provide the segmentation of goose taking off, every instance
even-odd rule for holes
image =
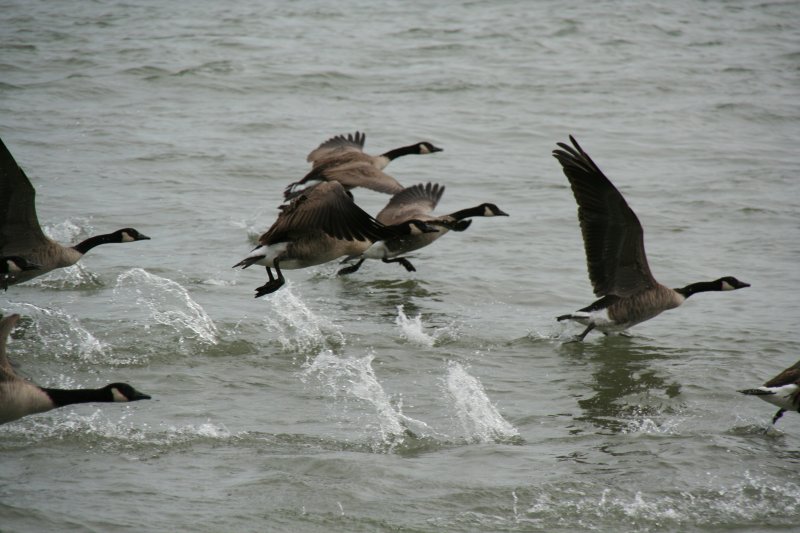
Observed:
[[[767,402],[779,407],[779,409],[773,417],[772,422],[773,425],[781,418],[786,411],[796,411],[800,412],[800,361],[786,369],[760,387],[753,389],[742,390],[738,391],[743,394],[757,396]]]
[[[578,206],[578,217],[582,233],[590,280],[598,300],[579,311],[557,317],[558,321],[570,319],[587,326],[577,339],[582,340],[594,327],[606,334],[621,331],[654,317],[662,312],[679,306],[689,297],[697,292],[734,290],[750,286],[730,276],[711,281],[693,283],[682,288],[672,289],[658,283],[651,273],[645,253],[642,228],[637,217],[620,193],[574,139],[570,136],[573,147],[563,143],[553,152],[569,181]]]
[[[24,172],[18,165],[4,143],[0,139],[0,256],[19,256],[31,264],[38,265],[33,269],[24,269],[5,279],[8,285],[24,282],[55,269],[73,265],[89,250],[100,244],[130,242],[150,239],[133,228],[126,228],[107,234],[91,237],[74,246],[63,246],[45,236],[39,224],[35,207],[35,190]]]
[[[429,183],[415,185],[395,194],[376,218],[380,222],[387,225],[399,224],[408,220],[420,220],[433,227],[437,228],[439,232],[421,233],[401,236],[376,242],[363,252],[358,262],[339,271],[340,275],[349,274],[357,271],[366,259],[380,259],[385,263],[398,262],[409,271],[415,271],[413,265],[405,258],[399,256],[429,245],[450,230],[459,232],[467,229],[472,222],[469,217],[478,217],[509,216],[494,204],[486,203],[470,208],[457,211],[448,215],[437,216],[432,214],[446,188],[442,185]]]
[[[300,180],[287,186],[284,192],[284,198],[288,200],[294,197],[302,191],[301,186],[311,183],[330,181],[338,181],[348,190],[357,187],[362,187],[389,194],[395,194],[404,188],[391,176],[382,171],[393,159],[410,154],[428,154],[443,151],[429,142],[420,142],[391,150],[379,156],[373,156],[363,152],[365,133],[355,132],[354,134],[338,135],[326,141],[308,155],[307,160],[313,164],[313,169]]]
[[[15,314],[0,319],[0,425],[28,415],[47,411],[70,404],[97,402],[126,402],[150,399],[148,395],[142,393],[125,383],[113,383],[98,389],[57,389],[40,387],[31,382],[16,375],[7,358],[6,349],[8,336],[19,319],[19,315]]]
[[[269,280],[256,289],[256,298],[278,290],[285,282],[281,269],[299,269],[324,263],[346,255],[359,255],[375,241],[399,235],[438,231],[421,222],[413,220],[393,226],[384,226],[355,204],[351,196],[339,182],[325,182],[304,191],[288,204],[283,206],[275,223],[260,237],[258,246],[244,259],[233,266],[245,268],[253,264],[265,265]],[[273,276],[271,268],[275,268],[277,279]]]

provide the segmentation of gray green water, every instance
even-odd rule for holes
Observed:
[[[760,383],[800,358],[798,325],[800,50],[798,3],[716,2],[405,2],[378,6],[370,2],[26,2],[0,2],[0,136],[35,183],[40,220],[50,235],[65,242],[131,225],[153,240],[97,248],[79,265],[0,293],[0,311],[24,315],[8,351],[23,373],[43,385],[78,387],[126,380],[155,398],[135,404],[65,408],[0,427],[0,531],[22,531],[779,531],[795,528],[800,512],[800,417],[791,413],[765,435],[773,407],[735,392]],[[288,287],[256,301],[251,291],[266,280],[262,269],[231,270],[274,219],[284,185],[306,173],[305,155],[325,138],[358,129],[366,132],[371,153],[426,139],[445,149],[438,155],[399,159],[388,169],[404,185],[430,181],[446,184],[441,213],[492,200],[512,216],[481,220],[415,254],[416,274],[376,261],[346,280],[335,277],[338,264],[287,273]],[[696,296],[683,307],[631,330],[632,338],[591,336],[581,345],[563,343],[581,330],[553,319],[592,301],[573,198],[551,150],[571,132],[624,193],[643,222],[652,272],[670,287],[731,274],[753,284],[748,290]],[[375,214],[388,197],[359,190],[356,201]]]

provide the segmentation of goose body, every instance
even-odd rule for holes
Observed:
[[[24,172],[18,165],[4,143],[0,142],[0,256],[18,256],[38,267],[34,269],[25,269],[5,279],[8,285],[24,282],[55,269],[71,266],[81,259],[89,250],[100,244],[130,242],[150,239],[133,228],[120,229],[112,233],[91,237],[74,246],[64,246],[45,236],[39,224],[35,207],[35,190]]]
[[[278,290],[285,282],[281,269],[300,269],[324,263],[346,255],[359,255],[377,240],[404,233],[437,231],[417,221],[412,221],[396,226],[384,226],[356,205],[351,196],[339,182],[325,182],[304,191],[283,207],[276,221],[260,238],[257,246],[241,261],[233,266],[245,268],[254,264],[265,265],[269,279],[266,284],[256,289],[256,298]],[[276,270],[277,278],[273,276],[271,268]]]
[[[25,259],[19,256],[0,256],[0,289],[7,290],[9,284],[12,280],[16,280],[18,275],[23,272],[31,270],[35,270],[39,268],[39,266],[29,262]]]
[[[312,162],[312,170],[300,180],[289,185],[283,193],[286,200],[293,198],[302,190],[302,186],[328,181],[338,181],[348,190],[357,187],[362,187],[389,194],[394,194],[403,190],[403,186],[394,178],[382,171],[392,160],[405,155],[435,153],[443,150],[427,142],[421,142],[397,148],[376,156],[365,153],[363,149],[365,138],[365,133],[356,132],[352,134],[333,136],[307,155],[307,161]]]
[[[712,281],[693,283],[682,288],[672,289],[657,282],[650,271],[645,252],[642,226],[637,217],[620,193],[574,139],[570,136],[573,147],[561,142],[553,153],[569,181],[578,206],[578,216],[583,238],[590,280],[599,299],[590,305],[575,312],[559,316],[558,320],[574,320],[587,327],[578,337],[580,341],[594,328],[606,334],[620,332],[683,304],[688,297],[699,292],[736,290],[750,285],[728,276]]]
[[[15,314],[0,319],[0,424],[10,422],[28,415],[47,411],[70,404],[97,402],[125,402],[151,399],[148,395],[142,393],[125,383],[113,383],[98,389],[58,389],[41,387],[16,375],[7,358],[6,349],[8,336],[20,317]]]
[[[760,387],[753,389],[740,390],[739,392],[746,395],[754,395],[765,401],[780,408],[773,417],[772,422],[773,425],[781,418],[786,411],[795,411],[800,412],[800,361],[786,369]]]
[[[381,240],[374,243],[365,250],[356,264],[339,270],[339,274],[349,274],[357,271],[366,259],[379,259],[385,262],[399,262],[409,271],[415,271],[413,265],[405,258],[399,256],[427,246],[451,230],[460,232],[466,230],[471,224],[470,217],[478,217],[509,216],[494,204],[486,203],[470,208],[464,209],[445,215],[434,215],[433,212],[442,196],[445,188],[443,185],[429,183],[415,185],[405,189],[394,195],[375,219],[386,225],[397,225],[409,220],[419,220],[438,230],[434,232],[409,234]]]

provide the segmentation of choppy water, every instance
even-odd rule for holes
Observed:
[[[524,531],[785,530],[795,527],[800,513],[800,417],[791,413],[764,435],[774,407],[734,391],[758,384],[799,359],[800,159],[797,143],[800,114],[800,8],[796,2],[405,2],[380,7],[371,2],[59,2],[30,0],[0,4],[0,135],[36,185],[39,217],[49,234],[65,242],[131,225],[154,240],[94,249],[80,265],[0,293],[0,311],[24,315],[9,349],[21,372],[43,385],[73,387],[127,380],[155,399],[124,406],[79,405],[0,427],[0,531]],[[285,289],[256,301],[251,292],[266,279],[262,269],[231,270],[274,219],[282,188],[306,173],[305,155],[325,138],[363,129],[371,153],[426,139],[446,149],[438,155],[398,159],[389,169],[405,185],[435,180],[446,185],[441,213],[493,200],[511,217],[481,220],[415,254],[416,273],[374,261],[349,278],[336,279],[337,264],[288,273]],[[563,343],[580,328],[555,322],[554,317],[592,302],[571,192],[550,150],[572,132],[628,198],[645,226],[651,269],[672,287],[729,274],[752,283],[746,291],[696,296],[683,308],[634,328],[632,338],[590,336],[584,345]],[[375,214],[388,197],[359,190],[358,202]]]

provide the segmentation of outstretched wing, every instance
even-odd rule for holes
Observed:
[[[322,143],[314,150],[308,154],[307,161],[312,163],[315,167],[321,160],[348,151],[362,152],[365,141],[365,134],[357,131],[354,134],[340,135],[335,136]]]
[[[48,242],[39,224],[35,209],[35,190],[24,172],[19,166],[1,139],[0,142],[0,255],[24,255],[25,251]]]
[[[569,181],[578,206],[578,216],[583,238],[590,280],[596,296],[613,295],[624,297],[657,285],[649,269],[645,252],[642,227],[638,219],[621,194],[574,139],[570,136],[574,148],[563,143],[558,143],[559,149],[554,150],[553,154],[562,166],[564,173]]]
[[[775,377],[768,381],[763,385],[766,387],[779,387],[791,384],[800,384],[800,360],[796,363],[783,371]]]
[[[436,207],[443,194],[445,187],[438,184],[429,183],[425,184],[419,184],[406,188],[395,194],[377,216],[377,220],[386,225],[398,224],[411,219],[419,219],[424,220],[428,218]]]
[[[340,183],[335,181],[321,183],[305,190],[290,203],[282,207],[282,211],[271,228],[259,238],[259,244],[268,245],[296,238],[310,231],[321,231],[334,238],[346,240],[380,240],[385,233],[385,227],[357,205],[349,194]]]

